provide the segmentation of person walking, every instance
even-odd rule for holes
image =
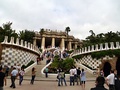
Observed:
[[[114,74],[114,70],[111,70],[110,73],[106,78],[106,84],[108,85],[109,89],[110,90],[115,90],[115,86],[114,79],[115,75]]]
[[[4,74],[3,69],[1,65],[0,68],[0,90],[4,90],[3,89],[4,84],[6,86],[7,83],[6,82],[5,72]]]
[[[96,79],[96,86],[95,87],[90,89],[91,90],[109,90],[104,87],[105,79],[103,76],[98,76]]]
[[[36,75],[36,71],[34,67],[32,69],[31,77],[32,75],[30,84],[34,84],[34,82]]]
[[[23,80],[23,77],[25,73],[24,68],[21,68],[20,72],[19,70],[19,85],[21,85]]]
[[[9,87],[14,88],[16,88],[15,83],[16,78],[18,75],[18,69],[17,71],[15,67],[13,67],[13,69],[11,73],[11,86]]]
[[[5,73],[6,77],[9,75],[9,67],[6,65]]]
[[[81,76],[81,83],[83,90],[85,89],[86,76],[86,71],[85,73],[84,69],[82,69]]]

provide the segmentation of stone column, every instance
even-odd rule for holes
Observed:
[[[44,51],[45,45],[45,37],[42,37],[41,49],[43,49]]]
[[[52,48],[55,47],[55,38],[53,36],[52,41]]]
[[[75,50],[77,47],[77,43],[75,43]]]
[[[36,45],[36,38],[34,38],[33,45],[37,46]]]
[[[69,41],[68,49],[71,50],[71,41]]]
[[[65,42],[64,38],[62,38],[61,43],[61,49],[64,50],[65,50]]]

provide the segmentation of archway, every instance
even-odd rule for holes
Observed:
[[[120,57],[118,57],[116,64],[116,67],[117,73],[120,77]]]
[[[103,69],[104,75],[105,77],[109,75],[110,74],[111,66],[109,62],[105,62]]]

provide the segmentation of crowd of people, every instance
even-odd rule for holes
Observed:
[[[109,88],[109,90],[120,90],[120,78],[117,74],[117,70],[111,70],[109,75],[106,77],[105,78],[103,70],[99,70],[101,71],[99,72],[95,82],[95,87],[94,87],[89,90],[107,90],[104,86],[105,83]],[[3,86],[7,84],[6,81],[6,77],[10,75],[11,77],[11,83],[10,87],[12,88],[16,88],[15,81],[18,76],[19,78],[19,85],[22,85],[22,82],[24,78],[23,78],[25,73],[24,68],[19,65],[17,65],[15,64],[14,66],[10,68],[7,66],[5,66],[5,70],[4,71],[1,65],[0,68],[0,90],[3,90]],[[72,86],[77,85],[81,85],[82,89],[85,90],[86,78],[86,69],[80,68],[81,67],[76,68],[75,66],[73,67],[69,70],[70,78],[70,80],[69,85]],[[58,86],[63,86],[63,85],[67,86],[65,71],[63,69],[59,68],[57,71]],[[45,53],[44,51],[43,57],[46,57],[47,58],[46,63],[47,64],[51,61],[53,60],[54,54],[53,52],[46,51]],[[34,66],[31,71],[31,77],[30,84],[34,84],[35,79],[36,75],[36,70]],[[65,51],[63,52],[59,52],[59,54],[60,58],[64,58],[68,56],[68,55]],[[49,71],[47,67],[46,66],[44,73],[45,71],[45,77],[48,78],[48,71]]]
[[[3,68],[1,64],[0,69],[0,90],[4,90],[3,87],[5,85],[7,85],[7,79],[5,79],[9,76],[10,76],[11,82],[10,88],[16,88],[16,83],[15,82],[17,78],[19,81],[19,85],[22,85],[23,79],[25,78],[23,78],[25,73],[24,68],[25,67],[20,67],[20,65],[15,66],[17,65],[16,64],[10,68],[7,66],[6,66]],[[34,84],[35,77],[36,75],[36,71],[34,67],[33,66],[31,73],[31,77],[30,84]]]
[[[90,89],[93,90],[108,90],[108,89],[105,88],[104,85],[105,84],[108,86],[109,90],[115,90],[120,90],[120,78],[117,74],[117,70],[111,70],[109,75],[106,77],[105,78],[104,73],[102,69],[101,68],[99,75],[98,73],[98,77],[96,79],[96,87]]]
[[[70,74],[70,86],[74,86],[76,84],[77,85],[81,85],[82,88],[85,89],[86,75],[86,71],[83,69],[80,70],[80,67],[76,68],[77,67],[72,67],[69,72]],[[63,86],[63,81],[66,87],[67,85],[65,77],[65,73],[64,70],[60,69],[58,69],[58,73],[57,77],[58,81],[58,86]]]

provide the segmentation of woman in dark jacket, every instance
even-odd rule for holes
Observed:
[[[104,87],[105,80],[104,77],[100,76],[99,75],[96,79],[96,87],[89,89],[92,90],[109,90]]]

